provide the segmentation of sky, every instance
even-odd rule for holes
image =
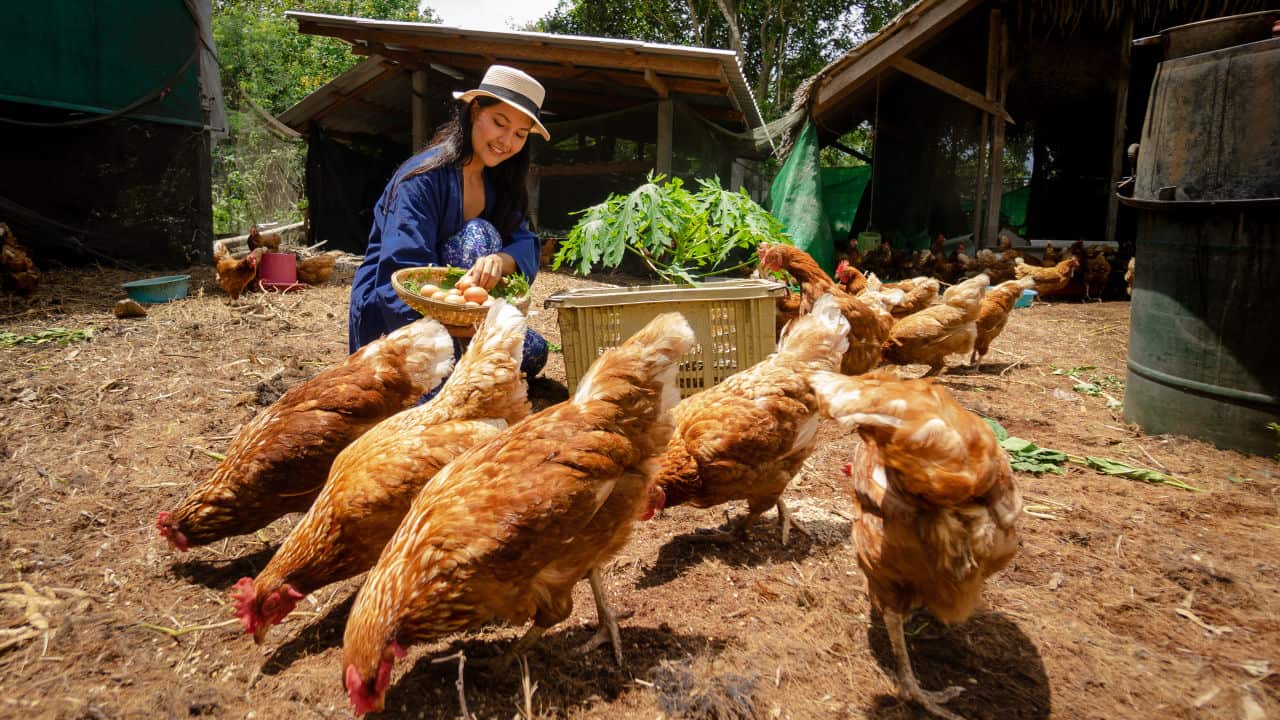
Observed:
[[[555,8],[558,0],[526,0],[514,3],[507,0],[426,0],[422,4],[432,8],[444,24],[475,29],[503,31],[512,29],[510,19],[519,26],[542,17]]]

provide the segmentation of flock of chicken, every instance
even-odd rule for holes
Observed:
[[[981,249],[973,256],[965,255],[965,245],[958,242],[948,254],[944,249],[945,238],[937,236],[930,249],[913,252],[892,248],[885,242],[864,254],[858,251],[856,244],[850,245],[847,262],[865,273],[873,273],[883,278],[932,277],[947,285],[985,273],[994,285],[1023,276],[1028,270],[1061,267],[1063,261],[1073,258],[1077,261],[1067,282],[1042,294],[1076,296],[1088,299],[1101,299],[1111,277],[1117,248],[1113,245],[1103,244],[1085,245],[1083,241],[1076,241],[1067,247],[1065,255],[1055,247],[1052,241],[1047,241],[1040,257],[1015,248],[1010,238],[1002,232],[995,250]],[[1131,273],[1133,265],[1131,257],[1129,268]]]
[[[249,253],[237,259],[222,242],[215,243],[214,258],[217,283],[227,294],[234,301],[258,279],[259,267],[263,254],[281,252],[281,236],[277,233],[262,233],[254,224],[250,229],[246,241]],[[327,281],[332,275],[337,258],[344,254],[340,251],[331,251],[307,257],[298,256],[296,268],[298,282],[307,285],[319,285]]]
[[[675,382],[680,359],[697,342],[691,326],[679,313],[665,313],[595,361],[572,398],[532,415],[520,366],[526,319],[514,308],[498,301],[455,367],[450,336],[435,320],[424,318],[393,332],[286,393],[239,431],[215,471],[172,510],[160,513],[157,529],[179,551],[255,530],[290,512],[306,512],[257,578],[240,579],[232,593],[238,619],[258,643],[307,593],[368,571],[346,621],[341,677],[356,715],[382,709],[395,661],[406,647],[498,620],[532,627],[503,657],[510,659],[571,613],[573,585],[585,577],[593,591],[600,623],[585,651],[609,641],[619,664],[623,652],[616,617],[604,593],[599,570],[627,544],[634,525],[666,507],[684,504],[705,508],[745,499],[748,512],[725,531],[696,536],[720,542],[743,538],[759,515],[776,506],[784,545],[793,522],[781,495],[814,448],[821,420],[829,417],[862,439],[849,464],[857,557],[893,642],[900,693],[945,719],[958,717],[942,706],[960,691],[925,692],[912,673],[903,632],[903,618],[922,606],[947,623],[964,620],[979,604],[983,580],[1011,560],[1022,501],[1006,457],[987,425],[929,379],[901,380],[890,370],[873,371],[884,345],[890,354],[913,352],[915,331],[896,333],[898,325],[950,327],[954,316],[974,314],[986,276],[950,288],[942,301],[894,321],[890,310],[912,293],[881,287],[872,275],[858,296],[831,280],[812,277],[794,247],[764,246],[759,251],[765,269],[786,267],[803,280],[802,304],[770,357],[683,401]],[[443,385],[422,405],[417,400],[443,380]]]
[[[990,288],[991,278],[986,272],[958,282],[939,294],[943,283],[938,278],[921,276],[893,283],[881,283],[874,273],[865,273],[842,259],[833,281],[805,251],[788,245],[761,245],[759,270],[764,273],[785,271],[799,283],[801,292],[778,298],[778,331],[800,314],[807,312],[822,294],[835,295],[842,313],[851,326],[850,346],[844,355],[840,371],[852,375],[868,372],[884,361],[899,364],[927,364],[929,377],[944,372],[948,355],[962,354],[970,364],[979,366],[993,339],[1003,330],[1009,315],[1024,289],[1048,294],[1067,285],[1079,264],[1074,255],[1051,267],[1015,264],[1015,277]]]

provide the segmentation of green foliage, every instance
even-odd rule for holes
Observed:
[[[1267,428],[1276,433],[1278,437],[1278,441],[1280,441],[1280,423],[1273,422],[1268,424]],[[1276,462],[1280,465],[1280,452],[1275,457]]]
[[[1058,451],[1040,447],[1028,440],[1011,436],[1005,428],[992,418],[983,418],[993,432],[1000,445],[1009,453],[1011,469],[1038,474],[1046,473],[1063,474],[1062,463],[1069,462],[1085,466],[1104,474],[1154,484],[1162,484],[1185,490],[1198,492],[1202,490],[1170,475],[1149,469],[1135,467],[1122,462],[1093,456],[1077,456]]]
[[[302,5],[284,0],[215,0],[213,4],[213,32],[222,70],[223,90],[227,105],[230,138],[213,145],[213,215],[214,233],[244,233],[250,224],[271,221],[289,222],[301,219],[299,200],[302,193],[305,144],[301,141],[283,140],[267,132],[265,121],[245,102],[246,95],[272,115],[277,115],[360,61],[344,42],[337,39],[299,34],[296,22],[285,17],[285,11]],[[312,0],[305,5],[306,11],[395,20],[434,20],[431,10],[418,11],[416,0]]]
[[[1008,452],[1012,469],[1035,474],[1049,473],[1056,474],[1064,474],[1061,464],[1067,460],[1067,455],[1059,451],[1042,448],[1027,440],[1011,436],[1004,427],[992,418],[983,418],[995,435],[1000,445]]]
[[[70,329],[59,327],[55,327],[25,335],[20,335],[7,331],[0,331],[0,347],[10,348],[19,345],[38,345],[56,342],[63,345],[67,345],[74,342],[85,341],[92,339],[95,329],[91,327],[83,329]]]
[[[1124,383],[1116,375],[1108,374],[1103,376],[1091,375],[1085,375],[1086,371],[1094,370],[1097,366],[1079,366],[1068,368],[1060,368],[1050,364],[1051,374],[1069,377],[1076,381],[1072,388],[1075,392],[1093,397],[1101,397],[1105,399],[1109,409],[1118,409],[1122,408],[1122,403],[1107,392],[1109,390],[1124,392]]]
[[[568,262],[578,274],[588,274],[594,266],[618,267],[627,251],[636,254],[655,273],[668,282],[693,283],[698,278],[732,271],[749,264],[753,259],[728,267],[724,267],[734,249],[753,249],[763,242],[789,242],[779,221],[749,198],[745,192],[734,193],[721,188],[718,180],[699,179],[701,189],[695,194],[685,189],[680,179],[651,174],[647,182],[626,196],[612,194],[603,202],[578,213],[583,216],[562,242],[554,259],[553,270]]]

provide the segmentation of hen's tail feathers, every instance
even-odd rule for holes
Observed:
[[[359,353],[377,354],[385,352],[403,353],[404,365],[414,382],[422,387],[424,393],[435,387],[452,371],[454,362],[452,338],[440,323],[430,318],[423,318],[400,328],[360,350]]]
[[[819,399],[822,412],[839,423],[846,431],[852,431],[861,426],[897,428],[904,424],[901,414],[906,407],[905,403],[900,406],[879,402],[882,398],[877,391],[881,384],[881,371],[857,377],[853,377],[831,372],[817,372],[810,375],[810,382]]]
[[[951,505],[967,501],[986,492],[993,484],[1011,478],[1007,457],[996,441],[992,432],[981,419],[958,404],[946,390],[928,381],[890,379],[878,373],[857,378],[828,373],[815,373],[810,379],[824,412],[848,429],[858,428],[861,434],[872,437],[884,458],[884,463],[898,471],[893,480],[903,491],[923,497],[936,504]]]
[[[679,401],[679,390],[675,383],[679,359],[696,343],[696,335],[686,319],[680,313],[666,313],[656,317],[621,345],[606,352],[596,360],[583,378],[572,402],[580,404],[594,400],[616,400],[635,390],[634,385],[660,386],[662,395],[660,412],[668,410]]]
[[[808,357],[828,359],[834,366],[848,349],[850,325],[842,313],[839,303],[832,294],[824,294],[818,299],[810,313],[800,317],[788,324],[780,341],[779,353],[795,354],[801,353]]]
[[[513,358],[517,367],[523,362],[523,343],[527,326],[525,316],[514,306],[501,299],[496,299],[487,314],[483,323],[471,341],[469,349],[474,348],[483,353],[494,352],[501,352]]]
[[[485,320],[439,394],[432,402],[432,406],[465,409],[469,412],[492,413],[514,422],[528,415],[531,409],[528,399],[528,387],[520,372],[527,325],[525,316],[514,306],[498,299],[490,309]]]

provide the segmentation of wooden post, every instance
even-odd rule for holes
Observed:
[[[424,147],[429,140],[431,127],[427,103],[427,96],[428,86],[426,70],[418,69],[412,71],[411,78],[412,95],[411,99],[412,117],[412,151],[416,152]]]
[[[657,138],[655,172],[670,176],[672,170],[674,108],[672,99],[663,99],[658,102],[657,123]]]
[[[1134,24],[1132,15],[1127,15],[1121,31],[1120,60],[1113,128],[1113,141],[1111,151],[1111,174],[1108,189],[1108,203],[1104,239],[1108,242],[1116,242],[1118,215],[1118,201],[1116,189],[1124,170],[1126,124],[1129,83],[1131,71],[1131,56]]]
[[[992,140],[989,164],[990,172],[990,181],[986,209],[986,223],[983,235],[985,240],[995,246],[999,228],[999,219],[1003,185],[1003,155],[1005,136],[1005,123],[1003,118],[991,116]],[[999,26],[995,36],[998,40],[997,102],[1002,106],[1005,104],[1009,74],[1007,66],[1008,52],[1007,25],[998,9],[991,12]]]
[[[973,214],[973,246],[970,252],[974,252],[983,247],[983,233],[985,213],[985,206],[984,202],[988,184],[986,160],[989,148],[991,117],[990,113],[984,112],[981,117],[979,139],[977,145],[977,166],[974,209]],[[1000,10],[992,9],[989,14],[987,45],[987,56],[985,86],[985,99],[989,102],[993,102],[997,94],[996,85],[998,76],[999,34]]]
[[[727,189],[733,192],[737,192],[743,185],[745,180],[745,166],[742,158],[735,158],[731,165],[731,170],[729,186]]]

